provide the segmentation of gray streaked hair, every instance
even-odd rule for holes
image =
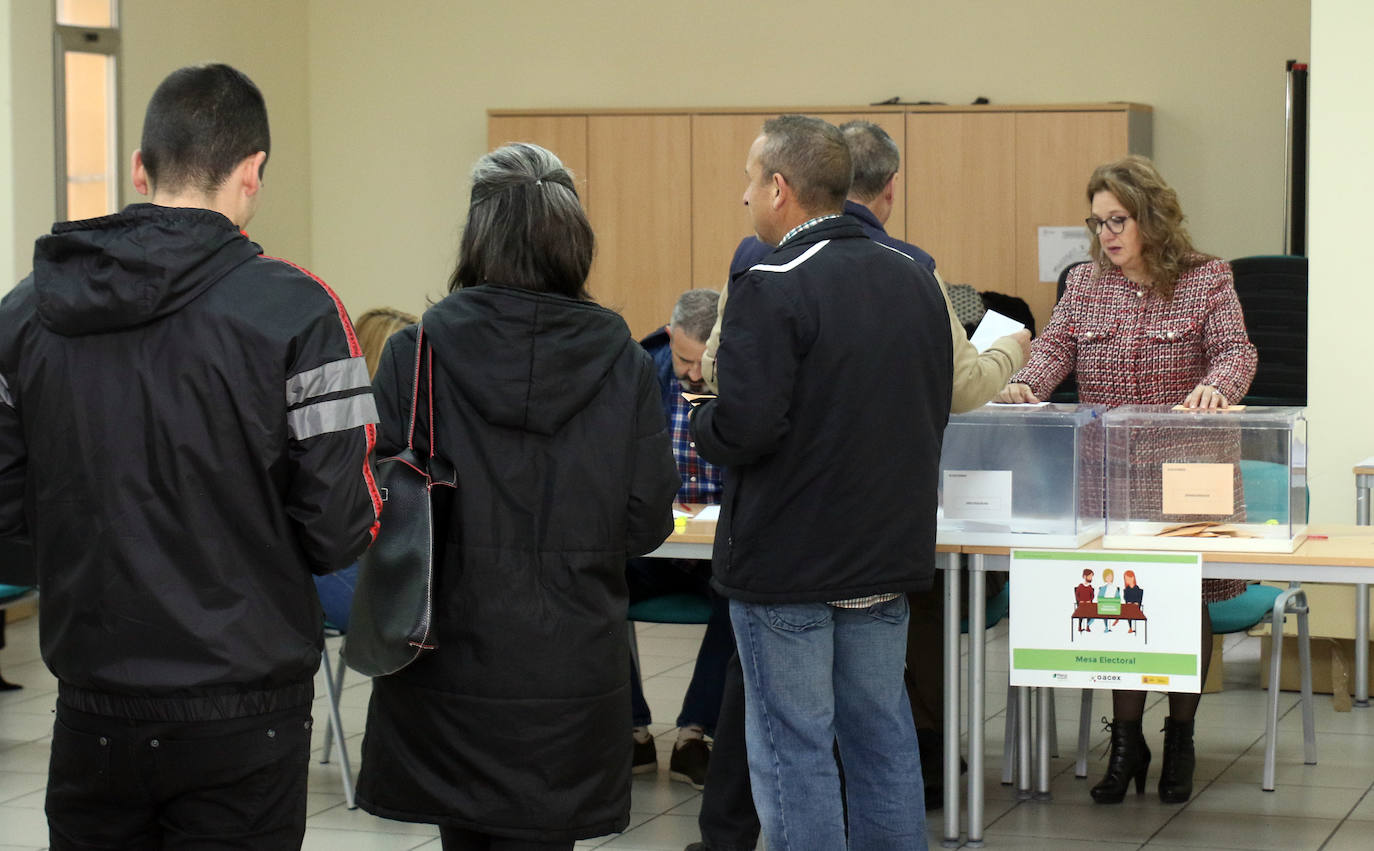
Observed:
[[[672,312],[670,323],[672,328],[683,333],[691,339],[699,343],[706,342],[714,326],[720,294],[714,289],[702,288],[685,291],[677,301]]]
[[[765,141],[758,157],[765,181],[773,174],[781,174],[794,191],[800,206],[805,212],[814,215],[841,211],[848,194],[853,174],[850,154],[844,138],[838,128],[819,118],[792,114],[771,119],[762,126]]]
[[[882,127],[872,122],[854,119],[839,126],[851,154],[853,174],[850,196],[865,203],[879,196],[900,167],[900,150],[897,144]]]
[[[493,283],[587,300],[585,283],[594,253],[594,235],[578,197],[572,175],[552,152],[531,143],[512,143],[486,154],[474,165],[468,216],[460,243],[459,260],[449,282],[450,291],[483,283]]]

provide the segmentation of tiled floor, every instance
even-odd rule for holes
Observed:
[[[1100,772],[1105,734],[1094,724],[1092,780],[1074,779],[1070,749],[1076,739],[1078,694],[1062,691],[1057,700],[1058,734],[1065,753],[1053,763],[1052,802],[1017,801],[1014,790],[1000,785],[1004,698],[999,685],[988,688],[986,848],[1116,851],[1139,848],[1242,849],[1349,851],[1374,847],[1374,709],[1335,713],[1329,697],[1317,697],[1319,765],[1302,765],[1301,725],[1296,695],[1282,695],[1277,792],[1260,791],[1265,693],[1259,689],[1259,641],[1242,635],[1229,637],[1225,651],[1225,693],[1205,697],[1199,714],[1197,791],[1192,801],[1183,806],[1163,806],[1151,792],[1159,770],[1153,764],[1147,794],[1116,806],[1093,806],[1086,791]],[[35,619],[11,624],[8,647],[0,652],[0,666],[7,678],[24,684],[23,691],[0,694],[0,851],[43,848],[48,837],[42,807],[56,684],[39,660]],[[639,851],[677,851],[698,838],[696,820],[701,796],[687,785],[667,780],[666,762],[674,734],[667,724],[652,727],[660,741],[660,773],[634,779],[631,824],[625,833],[580,843],[579,847]],[[375,851],[440,847],[434,828],[388,821],[344,808],[337,766],[314,763],[311,770],[306,848],[327,851]],[[674,719],[690,673],[701,627],[640,625],[639,642],[647,696],[656,718]],[[350,673],[341,702],[348,747],[356,766],[369,690],[368,682]],[[1004,626],[992,631],[988,654],[991,682],[1005,681],[1006,639]],[[1153,750],[1158,751],[1164,708],[1156,699],[1147,712],[1145,729]],[[318,758],[326,716],[322,684],[318,687],[316,741]],[[932,813],[931,847],[939,848],[943,822]],[[1110,713],[1105,695],[1098,695],[1094,716]]]

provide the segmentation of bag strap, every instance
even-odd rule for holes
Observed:
[[[417,338],[415,364],[413,377],[412,407],[407,434],[407,448],[413,450],[413,436],[417,415],[419,387],[423,350],[423,327],[421,323],[417,328]],[[432,401],[431,403],[431,421],[432,419]],[[433,429],[431,424],[431,439]]]

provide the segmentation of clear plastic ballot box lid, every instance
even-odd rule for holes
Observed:
[[[1103,534],[1103,416],[1107,409],[1099,405],[1046,404],[1032,406],[990,404],[970,412],[951,416],[943,438],[940,478],[941,507],[938,517],[937,541],[942,544],[1036,547],[1079,547]]]
[[[1304,408],[1245,406],[1219,410],[1181,410],[1169,405],[1118,407],[1103,416],[1106,435],[1107,528],[1102,545],[1111,548],[1237,551],[1242,552],[1291,552],[1305,538],[1307,522],[1307,422]]]

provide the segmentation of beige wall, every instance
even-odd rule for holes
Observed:
[[[861,104],[894,96],[965,104],[981,94],[1001,103],[1131,100],[1155,105],[1155,158],[1181,194],[1200,247],[1224,256],[1277,252],[1282,243],[1284,59],[1308,57],[1308,0],[1165,0],[1119,7],[1093,0],[874,0],[857,7],[871,24],[820,0],[762,0],[744,6],[725,0],[670,4],[622,0],[528,0],[519,4],[426,2],[391,4],[378,16],[376,0],[310,0],[312,235],[316,264],[356,311],[385,302],[416,310],[426,295],[438,294],[452,263],[470,165],[485,149],[485,109],[494,107]]]
[[[10,154],[12,158],[12,230],[2,232],[11,248],[10,266],[1,267],[8,282],[0,284],[0,289],[7,289],[31,270],[33,240],[50,229],[55,214],[56,188],[53,139],[52,48],[53,39],[51,6],[42,2],[8,3],[9,29],[9,82],[11,101]]]
[[[1374,454],[1374,394],[1370,393],[1368,331],[1374,316],[1374,288],[1369,279],[1370,199],[1374,197],[1374,174],[1369,167],[1370,140],[1374,138],[1374,110],[1370,106],[1369,86],[1374,68],[1369,52],[1369,38],[1374,32],[1374,5],[1364,0],[1312,0],[1312,59],[1310,203],[1309,412],[1313,447],[1311,481],[1313,515],[1322,521],[1354,522],[1352,464]]]
[[[248,231],[269,253],[310,264],[310,200],[306,0],[241,0],[233,5],[196,0],[122,0],[121,132],[120,169],[122,203],[142,200],[130,187],[128,172],[129,157],[138,144],[145,105],[159,82],[174,68],[200,62],[225,61],[245,71],[263,90],[271,116],[274,148],[268,168],[265,202]],[[6,3],[8,58],[6,80],[13,100],[8,115],[12,132],[3,135],[11,147],[12,228],[3,229],[11,255],[0,254],[1,276],[16,281],[31,270],[33,239],[49,230],[55,215],[55,184],[52,76],[52,4],[47,0]],[[0,204],[4,204],[5,190],[0,187]]]
[[[14,267],[15,241],[12,237],[14,233],[14,169],[12,132],[13,124],[10,59],[11,55],[11,10],[8,3],[0,7],[0,234],[5,235],[0,240],[0,281],[12,276]],[[0,282],[0,292],[7,286]]]
[[[121,0],[123,131],[122,195],[125,203],[144,200],[133,191],[128,178],[128,157],[139,144],[144,109],[155,88],[170,71],[189,64],[224,62],[237,67],[253,79],[266,97],[274,146],[267,166],[263,203],[247,231],[267,252],[309,267],[312,263],[310,235],[311,200],[308,104],[308,32],[305,0],[238,0],[230,4],[201,0]]]

